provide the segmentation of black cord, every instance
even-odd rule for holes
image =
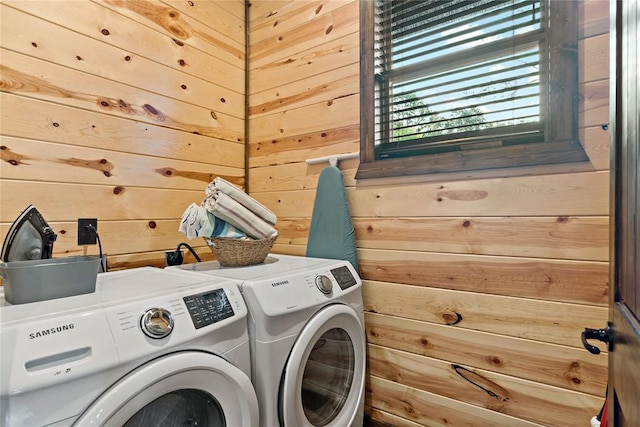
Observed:
[[[96,228],[91,224],[85,226],[85,228],[92,230],[95,233],[99,248],[100,267],[102,271],[102,272],[106,272],[106,268],[104,264],[103,263],[103,255],[101,241],[98,233]]]
[[[191,246],[186,243],[182,242],[179,244],[178,245],[176,251],[179,252],[181,247],[183,246],[187,248],[195,258],[197,261],[198,262],[202,262],[199,256],[198,255]]]

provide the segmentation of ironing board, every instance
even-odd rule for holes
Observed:
[[[306,252],[306,257],[313,257],[348,260],[358,272],[357,250],[354,230],[345,192],[343,177],[341,171],[335,166],[329,166],[322,171],[319,178],[313,210]]]

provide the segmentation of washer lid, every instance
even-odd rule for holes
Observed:
[[[212,419],[223,426],[234,427],[257,427],[259,414],[256,395],[249,378],[239,369],[220,357],[209,353],[193,351],[184,351],[163,356],[144,364],[120,379],[95,400],[76,420],[74,426],[105,425],[117,425],[124,426],[129,420],[136,421],[144,417],[145,421],[143,425],[177,425],[198,414],[189,410],[195,408],[207,408],[200,412],[200,419],[204,421],[202,414],[209,415],[209,425],[214,425]],[[170,419],[176,417],[175,424],[166,424]],[[156,421],[145,417],[156,417]]]

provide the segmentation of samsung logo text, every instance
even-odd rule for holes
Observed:
[[[54,327],[35,332],[29,333],[29,338],[32,339],[38,338],[51,335],[62,332],[74,329],[74,324],[70,322],[70,324]]]

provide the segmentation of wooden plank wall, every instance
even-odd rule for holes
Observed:
[[[608,2],[591,0],[580,2],[580,139],[591,159],[587,168],[566,165],[524,169],[497,177],[495,171],[470,176],[459,174],[354,181],[357,159],[341,162],[358,241],[358,254],[364,285],[368,355],[367,413],[371,421],[398,426],[586,426],[603,402],[607,374],[606,355],[593,356],[581,347],[580,334],[584,327],[602,328],[607,322],[608,276]],[[253,0],[249,9],[249,192],[279,215],[277,252],[304,255],[318,175],[325,165],[306,166],[305,159],[359,150],[358,2],[347,0]]]
[[[98,252],[97,246],[77,247],[77,218],[98,218],[98,230],[110,269],[149,265],[163,266],[163,251],[173,249],[187,237],[177,231],[181,214],[190,203],[202,201],[207,183],[219,175],[244,186],[245,168],[245,1],[172,1],[148,0],[137,2],[117,0],[74,1],[1,1],[0,6],[1,31],[0,44],[1,88],[0,237],[3,241],[10,224],[23,209],[33,203],[58,234],[54,257]],[[192,241],[202,254],[212,255],[201,241]]]

